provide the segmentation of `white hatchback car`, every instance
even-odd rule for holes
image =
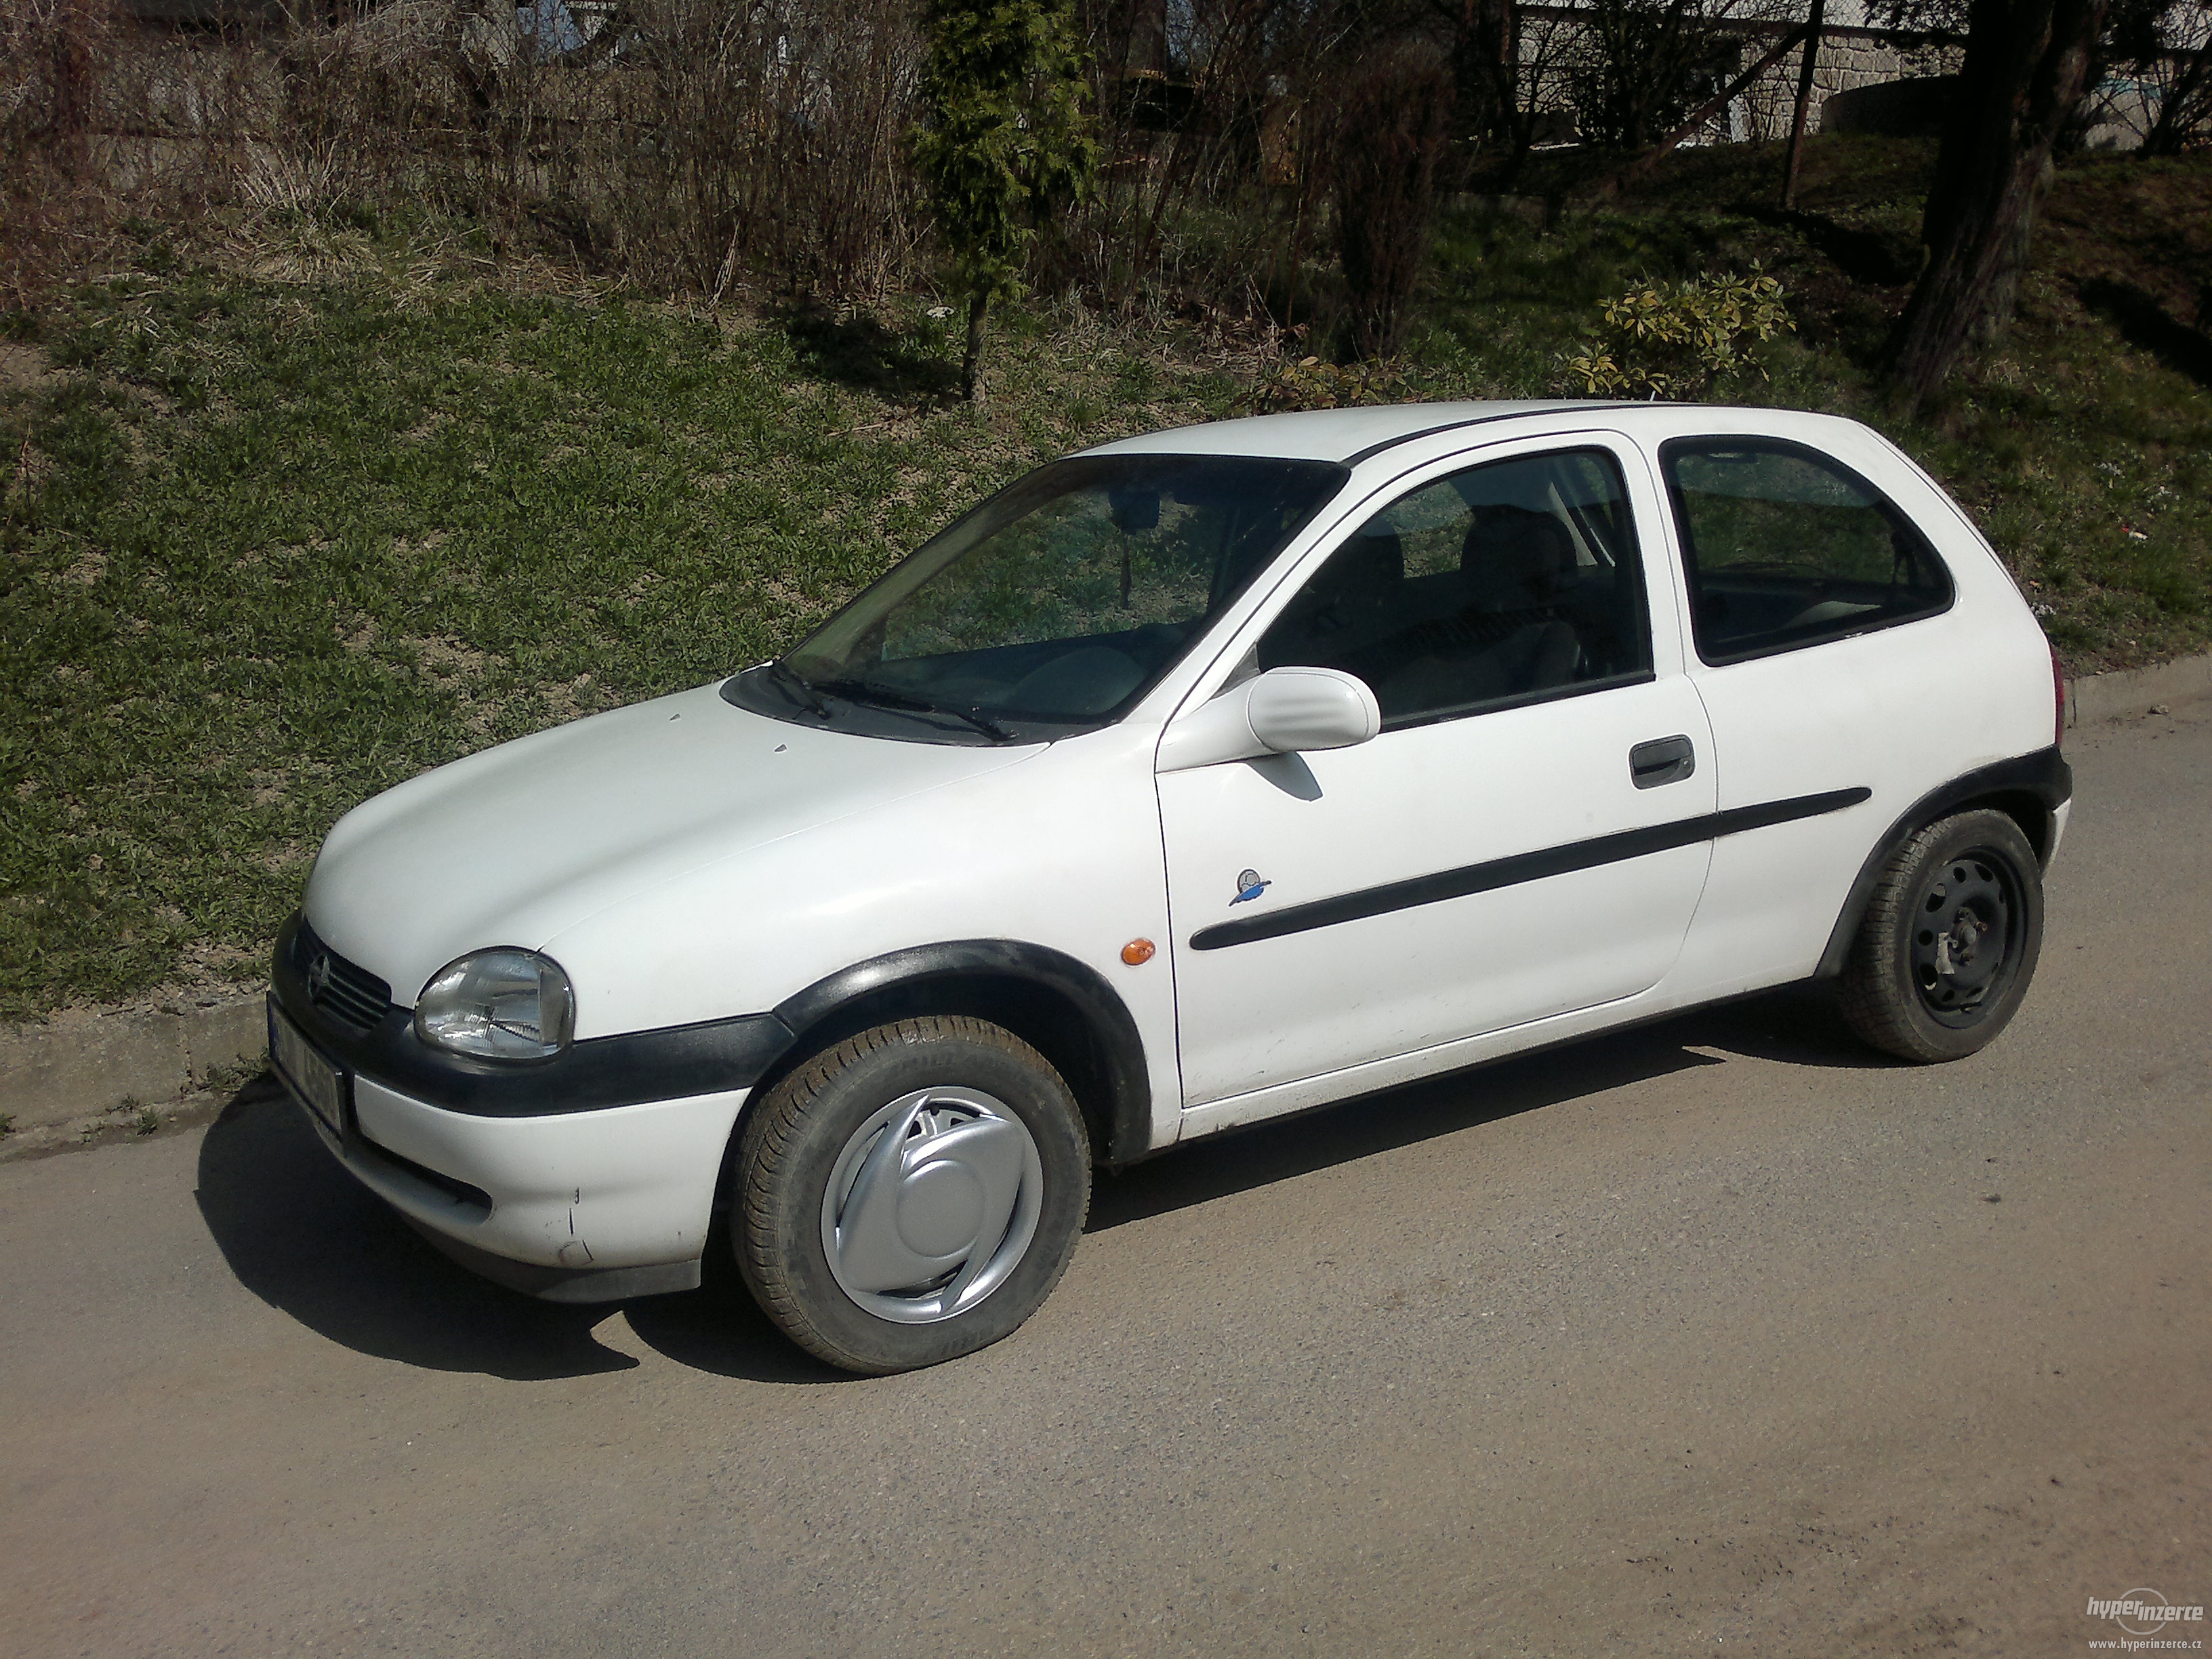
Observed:
[[[1068,1261],[1085,1215],[1091,1174],[1231,1127],[1787,981],[1835,978],[1852,1024],[1880,1048],[1923,1062],[1973,1053],[2014,1013],[2038,960],[2045,866],[2069,810],[2053,658],[2005,569],[1959,507],[1890,442],[1848,420],[1769,410],[1561,402],[1364,409],[1243,420],[1116,441],[1038,470],[960,519],[781,658],[713,685],[577,721],[434,770],[359,806],[333,830],[276,950],[270,1020],[274,1061],[333,1152],[437,1245],[507,1285],[580,1302],[691,1287],[722,1216],[744,1282],[789,1336],[837,1366],[882,1372],[940,1361],[1006,1336],[1041,1304]]]

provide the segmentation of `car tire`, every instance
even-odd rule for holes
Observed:
[[[979,1350],[1011,1334],[1042,1304],[1067,1267],[1088,1211],[1091,1158],[1083,1117],[1061,1077],[1036,1051],[1011,1032],[973,1017],[917,1017],[867,1030],[817,1054],[788,1074],[750,1110],[738,1141],[732,1243],[744,1282],[767,1316],[798,1345],[831,1364],[861,1374],[887,1374],[933,1364]]]
[[[1850,1026],[1871,1046],[1910,1061],[1931,1063],[1963,1058],[1986,1046],[2006,1027],[2024,998],[2039,958],[2045,919],[2039,861],[2015,821],[2000,811],[1980,809],[1949,817],[1916,833],[1891,857],[1877,880],[1841,979],[1841,1006]]]

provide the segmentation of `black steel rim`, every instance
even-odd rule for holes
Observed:
[[[1993,849],[1978,847],[1938,864],[1921,886],[1909,948],[1909,969],[1923,1008],[1937,1023],[1956,1030],[1978,1024],[2000,1003],[2018,965],[2024,916],[2021,884],[2010,860]]]

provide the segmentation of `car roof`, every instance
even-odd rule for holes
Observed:
[[[1563,429],[1579,429],[1594,412],[1631,424],[1656,416],[1672,426],[1689,410],[1717,414],[1718,406],[1578,399],[1443,402],[1347,408],[1267,415],[1159,430],[1104,444],[1082,453],[1092,455],[1150,453],[1240,455],[1327,461],[1352,466],[1398,444],[1443,431],[1494,422],[1524,422],[1537,433],[1553,424]],[[1773,422],[1778,432],[1808,418],[1801,410],[1728,410],[1732,415],[1756,415]],[[1826,424],[1834,418],[1813,416]]]

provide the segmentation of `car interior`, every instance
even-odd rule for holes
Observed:
[[[1646,670],[1650,661],[1642,585],[1620,495],[1606,464],[1585,451],[1479,468],[1414,492],[1368,521],[1310,582],[1262,639],[1257,666],[1320,665],[1354,673],[1374,690],[1387,724],[1406,724],[1508,701],[1532,698]]]
[[[1242,457],[1138,457],[1062,462],[1034,476],[1034,504],[1015,491],[1003,520],[940,567],[930,582],[891,605],[844,649],[848,669],[829,686],[863,682],[883,693],[1048,726],[1093,725],[1112,716],[1148,686],[1271,560],[1346,475],[1340,466]]]

